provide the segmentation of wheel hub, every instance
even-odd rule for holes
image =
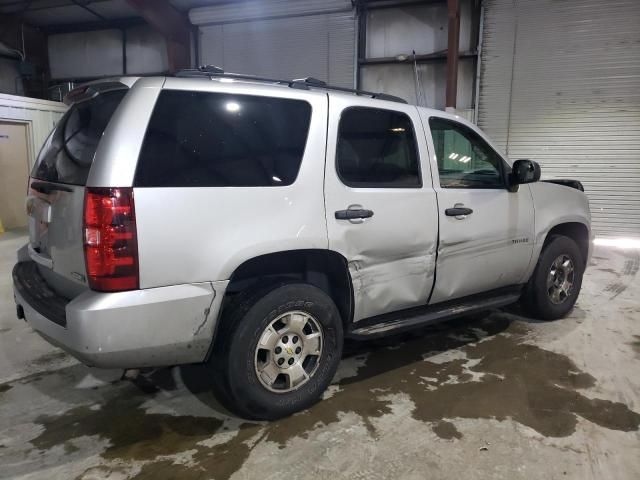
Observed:
[[[575,280],[575,270],[573,260],[567,254],[562,254],[555,259],[552,264],[547,279],[547,291],[550,301],[555,304],[562,304],[572,293]]]
[[[255,354],[255,368],[258,379],[264,387],[271,391],[279,393],[285,393],[298,388],[308,382],[317,369],[322,352],[323,340],[323,333],[319,322],[306,312],[298,311],[291,311],[278,316],[262,333],[258,341]]]
[[[274,349],[274,355],[273,360],[280,368],[287,368],[300,361],[304,348],[304,342],[301,337],[294,334],[282,334],[280,337]]]

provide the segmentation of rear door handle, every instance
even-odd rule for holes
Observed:
[[[372,217],[375,213],[371,210],[365,209],[347,209],[345,210],[339,210],[335,212],[335,218],[338,220],[348,220],[363,219]]]
[[[469,208],[463,207],[455,207],[453,208],[449,208],[445,210],[445,215],[450,216],[458,217],[459,216],[464,216],[469,215],[473,213],[473,210]]]

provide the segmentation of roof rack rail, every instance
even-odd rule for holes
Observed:
[[[370,98],[403,103],[409,103],[404,99],[396,96],[356,89],[329,85],[325,82],[315,78],[311,77],[290,80],[270,78],[237,73],[225,72],[222,68],[211,65],[206,65],[193,69],[186,69],[176,72],[175,77],[194,77],[217,78],[224,78],[274,83],[282,85],[286,85],[291,88],[303,89],[318,88],[349,93],[372,97]]]

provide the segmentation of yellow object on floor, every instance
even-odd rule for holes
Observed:
[[[4,230],[1,219],[0,220],[0,234],[4,233]]]

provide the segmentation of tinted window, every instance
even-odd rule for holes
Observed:
[[[279,186],[292,184],[297,176],[303,155],[310,122],[311,106],[305,101],[254,96],[166,90],[160,94],[149,124],[137,168],[135,184],[139,186],[173,186],[177,187],[200,186]]]
[[[105,92],[90,100],[73,105],[64,115],[43,146],[33,170],[32,177],[42,180],[70,184],[85,185],[97,147],[105,129],[115,110],[126,93],[126,89],[109,92]]]
[[[418,157],[416,149],[415,135],[411,121],[407,115],[397,112],[371,108],[353,107],[345,110],[342,115],[339,126],[336,162],[339,176],[346,185],[357,187],[420,187],[421,183]]]
[[[435,149],[441,188],[503,188],[504,184],[502,176],[502,160],[496,152],[473,130],[461,124],[434,117],[429,122]]]

